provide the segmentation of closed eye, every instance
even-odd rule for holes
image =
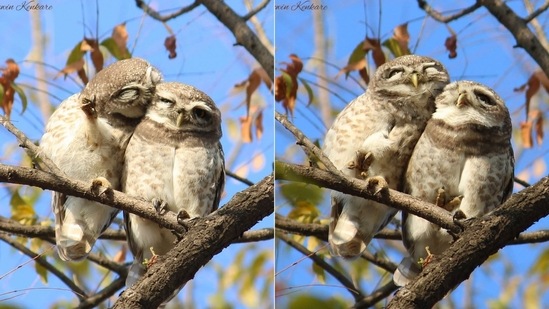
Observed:
[[[126,101],[131,101],[136,100],[140,93],[140,91],[138,87],[127,87],[121,89],[114,94],[113,97],[119,100]]]
[[[404,69],[402,68],[394,68],[392,69],[386,73],[386,78],[389,79],[395,76],[400,73],[400,74],[404,72]]]
[[[159,96],[158,97],[158,101],[160,101],[160,102],[165,104],[171,106],[175,104],[175,101],[165,97]]]

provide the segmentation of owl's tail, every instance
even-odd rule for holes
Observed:
[[[329,226],[329,241],[331,254],[335,256],[340,256],[349,259],[358,257],[365,249],[376,233],[388,224],[390,220],[395,214],[396,210],[382,204],[360,198],[339,193],[334,193],[332,197],[332,205],[331,214],[332,220]]]
[[[400,287],[403,287],[416,277],[418,276],[421,271],[420,267],[416,261],[414,261],[412,257],[408,256],[409,257],[404,257],[398,266],[393,275],[393,280],[396,285]]]
[[[99,236],[111,223],[118,212],[118,210],[99,203],[93,202],[84,199],[68,196],[63,206],[56,206],[64,209],[56,217],[56,242],[59,255],[62,260],[67,261],[75,261],[83,259],[89,254]]]

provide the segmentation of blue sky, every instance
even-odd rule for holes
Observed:
[[[425,13],[419,9],[416,1],[395,0],[391,1],[367,1],[319,1],[327,7],[322,11],[328,47],[326,61],[339,68],[328,67],[326,78],[342,87],[331,87],[330,105],[340,111],[346,104],[364,91],[364,86],[342,76],[337,77],[338,69],[345,66],[352,51],[365,36],[372,37],[380,36],[382,41],[392,36],[393,28],[407,21],[410,35],[410,47],[415,53],[432,57],[442,62],[448,70],[452,81],[466,79],[483,83],[495,89],[505,101],[511,113],[514,129],[518,128],[519,122],[524,120],[524,94],[513,90],[525,83],[537,66],[529,56],[519,48],[512,48],[516,40],[486,10],[480,9],[471,16],[453,22],[449,25],[458,37],[458,57],[450,60],[443,44],[450,33],[447,27],[431,19],[424,19]],[[304,70],[299,77],[316,82],[316,66],[310,59],[315,53],[313,14],[312,10],[293,9],[276,9],[276,57],[277,69],[283,68],[280,62],[289,61],[289,55],[293,53],[304,59]],[[478,307],[486,307],[486,300],[500,298],[500,284],[505,278],[503,272],[507,263],[515,266],[519,282],[519,291],[511,303],[520,307],[524,290],[531,282],[523,278],[537,256],[546,246],[534,245],[511,246],[500,251],[498,260],[474,273],[473,287],[477,293],[473,302]],[[342,288],[335,288],[329,285],[341,286],[337,281],[329,279],[324,287],[310,272],[311,262],[300,254],[277,245],[276,270],[288,268],[276,278],[293,289],[287,291],[288,296],[276,297],[277,304],[286,304],[291,297],[300,293],[312,293],[320,297],[327,298],[334,295],[341,295],[350,302],[353,298]],[[547,143],[524,151],[515,138],[516,174],[522,178],[533,183],[547,174]],[[307,95],[302,87],[299,92],[294,122],[312,140],[319,140],[321,144],[327,129],[319,118],[316,106],[306,107]],[[276,124],[276,154],[277,158],[302,164],[305,157],[293,138],[282,126]],[[441,8],[447,13],[454,13],[458,9],[471,5],[475,1],[428,1],[434,8]],[[508,4],[522,16],[526,15],[521,1],[509,1]],[[277,198],[276,212],[286,214],[292,209]],[[529,230],[548,229],[549,219],[543,218]],[[329,217],[329,204],[324,201],[319,207],[324,218]],[[539,22],[548,30],[549,13],[540,15]],[[458,307],[464,296],[463,285],[455,293]],[[382,250],[383,243],[374,241],[369,249]],[[365,287],[365,291],[371,291],[379,282],[374,280]],[[387,250],[394,262],[399,262],[401,257]],[[298,3],[300,1],[277,1],[277,5]],[[549,304],[549,295],[545,293],[542,300],[545,304]],[[542,111],[547,112],[547,104],[541,104]],[[539,102],[547,101],[547,96],[542,96]],[[276,108],[283,113],[283,108],[278,104]],[[356,72],[350,75],[358,78]],[[312,85],[316,95],[317,88]]]
[[[245,115],[244,94],[233,89],[234,85],[245,80],[253,69],[259,66],[243,47],[235,46],[234,36],[204,8],[200,7],[167,23],[177,35],[177,59],[170,60],[164,46],[164,40],[169,34],[162,23],[143,16],[142,11],[136,7],[134,1],[98,1],[98,10],[95,1],[39,1],[52,6],[52,10],[40,12],[41,26],[47,44],[43,54],[45,62],[57,69],[46,68],[50,103],[55,106],[71,94],[81,90],[82,85],[70,78],[55,77],[59,69],[63,68],[70,51],[84,37],[94,37],[98,32],[100,41],[110,36],[113,27],[125,21],[129,36],[128,45],[134,56],[145,58],[162,71],[165,80],[188,83],[209,94],[222,110],[224,135],[222,139],[229,170],[234,171],[241,170],[248,179],[257,182],[272,171],[274,145],[273,130],[273,109],[272,96],[263,84],[252,103],[264,109],[264,134],[262,139],[249,144],[239,144],[238,117]],[[10,57],[20,64],[21,73],[16,82],[23,85],[34,86],[35,64],[23,61],[32,57],[32,32],[29,12],[13,10],[0,10],[0,28],[11,35],[4,36],[0,53],[0,66]],[[73,300],[75,296],[69,291],[59,291],[41,290],[37,288],[66,288],[63,284],[50,275],[48,285],[42,284],[35,273],[33,262],[0,279],[0,293],[29,288],[34,288],[10,301],[28,308],[36,308],[60,299]],[[197,308],[206,308],[217,291],[217,276],[244,245],[235,245],[226,249],[197,274],[192,284]],[[13,123],[35,141],[42,135],[45,121],[35,103],[36,93],[28,90],[29,109],[21,115],[21,106],[17,97],[12,118]],[[6,130],[0,129],[0,159],[2,163],[19,164],[21,156],[14,139]],[[1,243],[0,256],[3,262],[0,268],[0,276],[10,271],[29,259]],[[267,37],[272,44],[274,27],[273,7],[268,7],[257,15],[259,23],[263,26]],[[52,218],[49,203],[49,193],[45,192],[35,207],[40,219]],[[225,196],[220,204],[226,203],[236,192],[246,189],[244,185],[228,177]],[[10,217],[9,204],[10,196],[4,185],[0,185],[0,215]],[[243,266],[252,261],[253,254],[272,249],[272,242],[260,242],[245,256]],[[168,1],[151,1],[150,6],[169,12],[179,7]],[[236,296],[238,287],[233,287],[224,295],[228,301],[240,306]],[[254,228],[272,227],[273,215],[257,224]],[[244,14],[247,10],[240,1],[230,3],[238,13]],[[0,5],[19,4],[19,1],[1,0]],[[107,254],[115,254],[119,247],[108,246]],[[272,258],[266,262],[266,269],[272,270]],[[256,287],[261,289],[266,278],[261,278]],[[101,277],[97,277],[93,285],[97,285]]]

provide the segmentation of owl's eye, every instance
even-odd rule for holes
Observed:
[[[424,70],[427,74],[435,74],[440,71],[439,70],[433,66],[428,66],[430,67],[425,67]]]
[[[175,101],[164,97],[159,96],[158,99],[161,102],[167,105],[171,106],[175,104]]]
[[[140,92],[138,88],[136,87],[126,87],[128,88],[123,88],[115,93],[114,96],[117,99],[123,101],[131,101],[135,100],[139,96]]]
[[[206,121],[210,121],[211,117],[211,114],[207,111],[201,108],[194,108],[192,112],[195,118],[201,120]]]
[[[477,92],[475,92],[475,94],[480,101],[484,104],[486,105],[493,106],[497,104],[487,95],[483,93]]]
[[[386,78],[389,79],[397,75],[398,74],[402,74],[404,71],[404,69],[400,68],[394,68],[392,69],[386,73]]]

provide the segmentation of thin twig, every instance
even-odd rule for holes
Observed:
[[[276,238],[283,241],[300,252],[305,255],[309,258],[320,267],[326,271],[330,274],[344,286],[352,295],[357,302],[364,297],[360,291],[354,286],[354,284],[341,273],[325,261],[315,253],[310,251],[306,248],[300,244],[291,239],[283,233],[277,231]]]
[[[233,240],[233,244],[236,243],[244,243],[261,241],[273,239],[274,237],[274,229],[270,228],[263,228],[265,229],[261,229],[253,231],[248,231],[244,232],[242,236],[234,241]]]
[[[118,290],[122,289],[125,285],[125,277],[119,277],[102,290],[91,296],[82,301],[76,309],[83,309],[94,308],[102,302],[115,294]]]
[[[384,299],[390,295],[399,288],[397,287],[391,279],[388,283],[381,287],[362,299],[353,306],[353,308],[369,308],[373,306],[380,301]]]
[[[13,239],[6,233],[0,232],[0,239],[19,251],[28,256],[39,264],[45,268],[54,275],[75,293],[78,298],[81,299],[85,298],[87,294],[63,273],[54,266],[47,261],[46,258],[32,251],[24,246]]]
[[[140,8],[148,15],[152,18],[159,21],[164,22],[171,20],[191,11],[201,4],[196,1],[189,5],[181,8],[175,12],[163,16],[160,13],[153,9],[142,0],[135,0],[136,5]]]
[[[423,10],[430,16],[434,19],[440,22],[444,23],[448,23],[455,20],[473,12],[482,6],[478,1],[473,5],[458,12],[449,16],[444,16],[439,12],[431,7],[426,0],[417,0],[419,7]]]
[[[545,1],[543,5],[541,6],[536,10],[531,13],[531,14],[524,18],[525,22],[528,23],[534,19],[549,8],[549,1]]]
[[[247,21],[248,20],[251,18],[256,14],[266,7],[270,0],[265,0],[255,8],[249,11],[246,15],[242,16],[242,19]]]
[[[25,150],[32,160],[39,159],[40,162],[44,164],[47,169],[51,172],[58,175],[64,176],[64,173],[55,165],[51,159],[44,155],[38,146],[28,139],[25,134],[18,129],[4,116],[0,115],[0,123],[10,132],[16,137],[21,147],[25,149]]]
[[[230,171],[225,171],[226,175],[245,184],[249,186],[252,186],[254,183],[246,178],[240,176]]]

